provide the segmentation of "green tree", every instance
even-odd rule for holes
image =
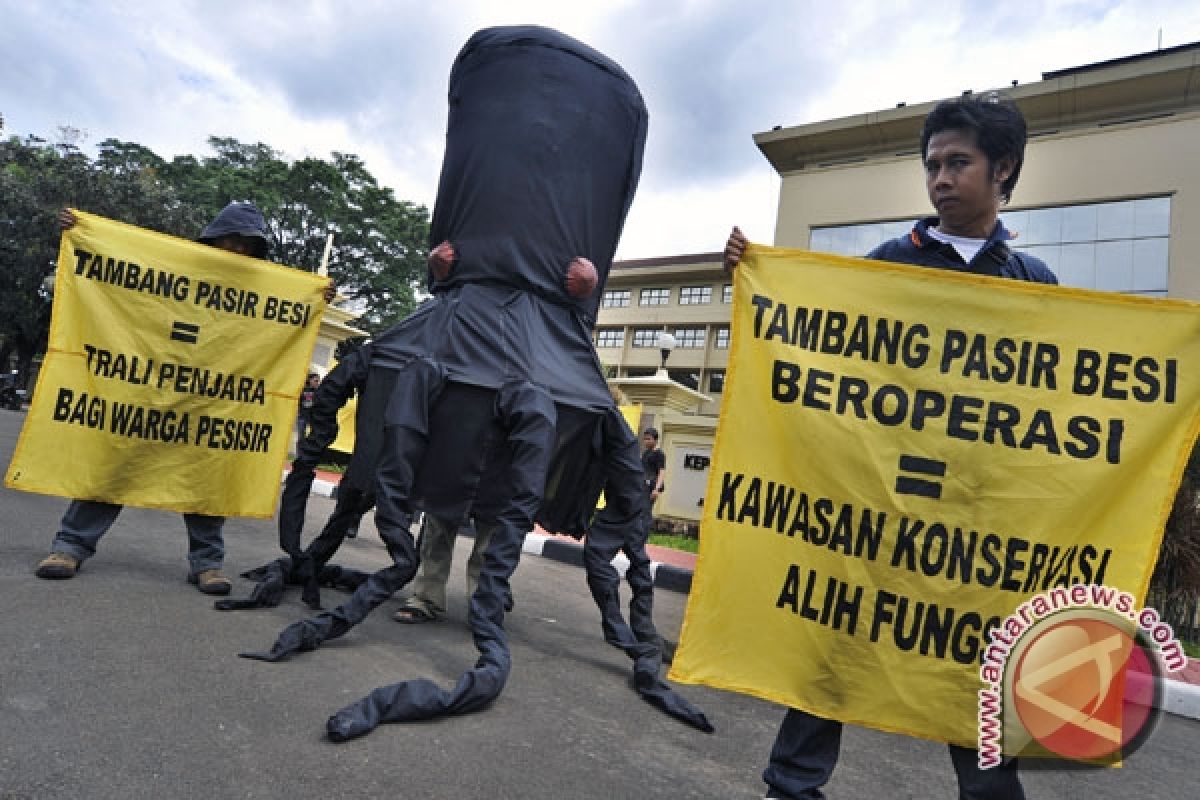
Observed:
[[[380,186],[357,155],[333,153],[331,159],[307,158],[290,163],[266,143],[246,144],[231,138],[210,137],[211,157],[179,156],[168,162],[141,144],[109,138],[100,142],[93,161],[78,146],[84,135],[74,128],[61,128],[56,143],[34,136],[0,140],[0,357],[0,367],[6,368],[14,353],[23,376],[47,339],[51,297],[42,285],[54,268],[61,234],[55,221],[59,209],[73,207],[143,227],[191,239],[231,200],[252,200],[263,210],[271,230],[275,260],[313,272],[319,267],[328,234],[335,235],[328,270],[343,295],[362,316],[358,324],[372,332],[385,330],[411,312],[425,270],[429,221],[427,208],[397,199],[390,188]]]
[[[1151,586],[1149,601],[1181,637],[1196,641],[1200,636],[1195,621],[1197,603],[1200,599],[1200,441],[1193,444],[1193,448],[1169,516]]]
[[[0,223],[4,228],[0,254],[5,268],[0,275],[0,367],[6,367],[12,354],[24,379],[36,354],[44,349],[49,327],[50,296],[43,284],[55,267],[61,235],[55,216],[63,207],[73,207],[175,235],[194,235],[203,214],[182,202],[178,192],[161,178],[163,161],[144,146],[109,139],[100,143],[96,160],[90,160],[77,145],[83,135],[73,128],[62,128],[55,144],[35,136],[0,141]]]
[[[50,296],[44,287],[45,280],[52,273],[57,252],[57,232],[53,217],[74,184],[86,192],[92,192],[87,160],[74,144],[51,145],[41,138],[30,136],[25,139],[9,138],[0,144],[0,224],[4,229],[0,242],[0,336],[0,367],[7,369],[12,355],[16,354],[16,366],[24,381],[35,354],[44,347],[49,324]]]

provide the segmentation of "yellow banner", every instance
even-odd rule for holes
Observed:
[[[323,310],[325,278],[78,212],[78,223],[64,233],[58,261],[49,344],[29,412],[4,481],[9,488],[138,506],[220,515],[271,517],[298,401]]]
[[[337,412],[338,433],[334,441],[330,444],[328,449],[335,450],[348,455],[353,453],[355,444],[356,428],[357,397],[353,397]]]
[[[979,666],[987,632],[1033,594],[1077,582],[1107,584],[1144,598],[1174,493],[1200,424],[1200,305],[1064,288],[797,251],[752,247],[736,271],[731,355],[703,521],[700,553],[671,679],[743,692],[833,719],[975,747]]]
[[[640,449],[640,435],[638,431],[642,414],[642,403],[624,404],[618,406],[618,409],[634,434],[639,439],[639,451]],[[596,511],[605,508],[606,504],[606,500],[603,492],[600,493],[596,506]]]

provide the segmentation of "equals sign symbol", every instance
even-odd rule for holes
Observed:
[[[933,480],[929,478],[944,478],[946,470],[946,462],[907,454],[901,454],[899,461],[899,470],[926,477],[914,477],[902,474],[897,477],[895,491],[899,494],[907,494],[936,499],[940,499],[942,488],[941,480]]]
[[[176,321],[172,325],[171,339],[187,343],[193,344],[197,343],[199,329],[198,325]]]

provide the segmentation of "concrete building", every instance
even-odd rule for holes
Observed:
[[[657,336],[664,331],[672,334],[677,341],[666,363],[671,379],[711,397],[696,410],[699,414],[716,415],[728,358],[730,311],[732,284],[722,268],[720,253],[701,254],[616,262],[607,281],[594,338],[601,362],[610,369],[611,377],[652,376],[662,364]]]
[[[1065,285],[1200,300],[1200,193],[1200,43],[1044,74],[1042,82],[993,90],[1012,98],[1026,115],[1030,136],[1024,169],[1002,221],[1019,236],[1012,244],[1043,258]],[[922,120],[936,103],[930,102],[755,134],[755,142],[782,177],[775,244],[859,256],[881,241],[906,232],[916,218],[931,214],[918,151]]]
[[[1011,244],[1043,258],[1064,285],[1200,301],[1200,128],[1200,42],[1044,74],[1041,82],[990,89],[1013,98],[1027,118],[1030,135],[1023,172],[1002,220],[1019,237]],[[704,482],[695,467],[710,450],[728,361],[730,282],[721,269],[719,252],[618,262],[610,273],[595,334],[598,355],[619,384],[631,379],[648,383],[661,361],[656,339],[659,331],[671,332],[679,342],[666,363],[671,379],[706,396],[676,398],[674,408],[644,403],[645,412],[664,432],[663,446],[668,458],[667,491],[657,510],[659,514],[697,520]],[[907,232],[917,218],[933,214],[925,192],[919,145],[921,125],[935,101],[757,133],[754,142],[782,177],[774,245],[861,256],[880,242]]]

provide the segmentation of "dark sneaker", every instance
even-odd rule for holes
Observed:
[[[210,595],[228,595],[232,587],[231,581],[220,573],[216,568],[189,574],[188,579],[189,583],[196,586],[200,592]]]
[[[53,552],[40,562],[36,568],[35,575],[41,579],[62,580],[73,578],[78,570],[81,562],[77,559],[65,553]]]

